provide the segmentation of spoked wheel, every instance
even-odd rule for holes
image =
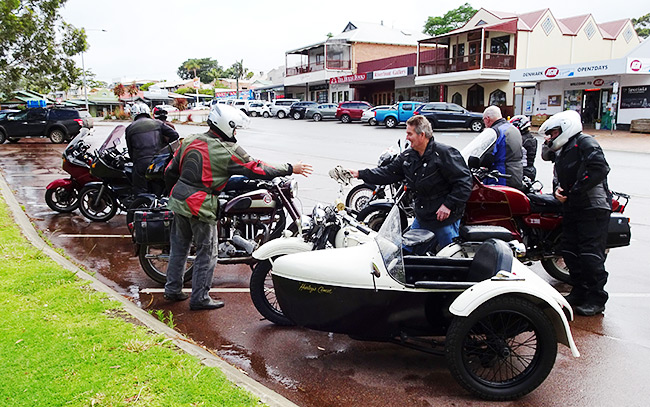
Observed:
[[[100,187],[94,186],[89,187],[85,187],[81,192],[79,196],[79,208],[82,214],[87,218],[93,221],[108,221],[114,216],[118,208],[117,202],[111,193],[105,192],[98,198],[100,191]]]
[[[291,326],[296,325],[284,315],[277,301],[273,284],[271,272],[272,266],[270,260],[265,260],[256,264],[252,272],[250,282],[250,293],[252,301],[255,307],[261,315],[274,324],[284,326]]]
[[[369,202],[373,197],[374,192],[374,188],[369,185],[364,183],[356,186],[352,188],[346,197],[346,207],[350,208],[356,211],[360,211],[367,206]]]
[[[381,208],[365,213],[360,213],[357,219],[362,222],[363,222],[370,228],[375,231],[379,231],[379,230],[387,217],[390,210],[385,208]]]
[[[541,263],[546,272],[551,276],[556,279],[563,282],[568,283],[570,282],[570,276],[568,267],[566,265],[562,256],[554,256],[554,257],[546,259],[541,260]]]
[[[480,397],[489,400],[511,400],[519,398],[534,390],[543,382],[550,372],[554,364],[557,352],[557,337],[552,323],[539,306],[522,298],[510,296],[501,296],[487,302],[478,308],[467,317],[456,317],[452,322],[447,334],[445,351],[448,364],[452,374],[463,387]]]
[[[161,284],[166,284],[166,279],[167,267],[169,263],[169,255],[170,245],[140,245],[138,253],[138,258],[141,266],[146,274],[155,281]],[[186,264],[186,269],[183,280],[185,282],[191,281],[193,270],[193,262],[195,258],[194,253],[194,249],[192,248]]]
[[[73,211],[79,207],[79,191],[74,187],[66,188],[62,186],[46,190],[45,197],[46,204],[53,210],[63,213],[68,213]]]

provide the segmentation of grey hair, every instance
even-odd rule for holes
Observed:
[[[483,117],[485,118],[486,117],[491,119],[492,120],[497,120],[502,118],[502,114],[500,108],[496,106],[492,105],[486,108],[483,113]]]
[[[424,133],[427,139],[433,139],[433,131],[430,123],[428,119],[421,115],[415,115],[408,119],[406,123],[414,127],[414,131],[418,134]]]

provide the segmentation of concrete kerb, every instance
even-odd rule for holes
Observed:
[[[58,253],[43,241],[26,215],[23,211],[3,175],[0,171],[0,190],[17,224],[27,239],[36,247],[64,268],[73,272],[81,279],[89,281],[92,288],[107,295],[113,299],[120,302],[128,313],[150,329],[171,339],[176,346],[185,352],[198,358],[204,365],[220,369],[231,382],[255,395],[264,403],[272,407],[298,407],[297,405],[252,379],[243,372],[227,363],[198,345],[191,343],[180,334],[155,318],[107,286],[79,268],[70,261]]]

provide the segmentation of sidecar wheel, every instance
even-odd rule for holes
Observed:
[[[138,252],[138,257],[140,264],[146,275],[156,282],[162,284],[166,284],[166,272],[169,261],[169,245],[141,245]],[[193,272],[193,248],[186,264],[186,269],[183,280],[186,283],[191,281]]]
[[[256,264],[252,272],[250,282],[250,293],[253,304],[260,314],[269,321],[277,325],[284,326],[291,326],[295,325],[291,320],[284,315],[277,301],[273,284],[271,272],[272,266],[270,260],[265,260]]]
[[[456,380],[465,388],[483,399],[501,401],[517,399],[536,389],[546,378],[554,365],[557,352],[557,338],[552,323],[539,306],[522,298],[510,296],[500,296],[489,301],[478,308],[467,317],[455,317],[447,333],[445,352],[450,371]]]

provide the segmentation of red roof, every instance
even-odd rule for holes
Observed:
[[[560,22],[569,30],[569,35],[576,35],[592,14],[586,14],[584,15],[577,16],[561,19],[557,21]]]
[[[538,24],[542,17],[549,9],[548,8],[523,14],[518,16],[519,20],[525,24],[525,27],[520,24],[518,28],[521,30],[530,31]]]
[[[621,32],[625,26],[629,19],[622,19],[624,20],[619,20],[598,24],[598,25],[605,39],[616,39]]]

